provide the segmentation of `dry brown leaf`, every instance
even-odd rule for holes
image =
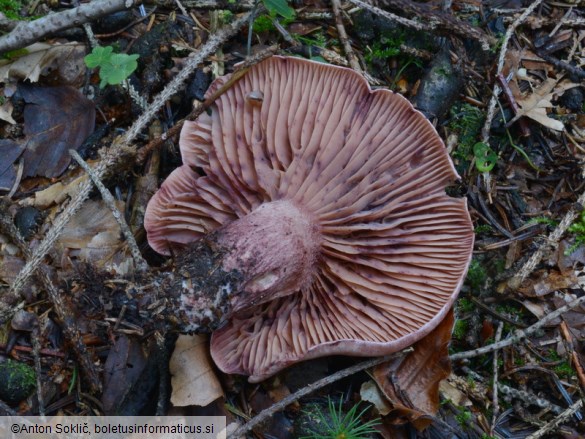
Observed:
[[[177,340],[171,359],[169,367],[172,377],[172,386],[171,403],[175,406],[187,406],[191,405],[206,406],[223,395],[223,391],[211,365],[206,337],[199,335],[188,336],[181,334]]]
[[[566,81],[559,82],[559,79],[548,78],[532,91],[532,93],[524,97],[515,97],[520,108],[516,116],[517,117],[525,116],[534,120],[544,126],[557,131],[561,131],[565,128],[562,121],[554,119],[548,116],[547,109],[553,107],[552,101],[554,97],[559,97],[568,89],[578,86],[577,84]]]
[[[386,398],[379,389],[375,382],[370,380],[363,383],[360,389],[360,396],[362,400],[372,403],[376,408],[380,414],[380,415],[384,416],[391,412],[392,406],[388,402]]]
[[[562,273],[556,270],[539,270],[531,277],[522,283],[522,284],[517,291],[526,297],[540,297],[551,293],[555,291],[573,287],[579,283],[574,272],[570,272]]]
[[[5,104],[0,105],[0,120],[3,120],[11,124],[16,124],[16,122],[12,117],[13,106],[11,100],[7,100],[3,103]]]
[[[114,218],[112,213],[102,200],[85,202],[83,209],[79,210],[69,222],[59,238],[55,247],[69,258],[77,258],[82,261],[90,262],[98,266],[102,266],[107,263],[120,263],[127,258],[124,254],[114,260],[114,255],[121,249],[122,244],[119,226]],[[118,207],[124,207],[121,201]]]
[[[37,82],[42,74],[50,69],[59,71],[60,81],[61,84],[74,84],[78,78],[84,74],[85,70],[85,66],[83,62],[83,58],[86,53],[86,48],[84,44],[76,43],[56,44],[52,45],[44,43],[36,43],[25,48],[26,54],[12,61],[4,60],[0,62],[0,82],[23,80],[27,80],[31,82]]]
[[[42,190],[35,192],[33,196],[24,200],[22,203],[23,206],[33,206],[44,209],[52,205],[60,205],[67,197],[71,198],[76,195],[79,191],[80,184],[84,182],[88,177],[86,175],[82,175],[65,184],[61,182],[58,182]]]
[[[409,420],[418,430],[426,428],[432,421],[432,417],[437,411],[439,407],[439,382],[450,375],[450,365],[448,347],[454,322],[452,309],[442,322],[428,335],[413,346],[414,351],[407,355],[396,369],[393,362],[383,363],[374,369],[374,377],[380,388],[394,407],[392,412],[385,419],[391,423],[399,425]]]
[[[63,173],[71,161],[69,149],[78,149],[89,135],[93,132],[95,124],[95,107],[93,102],[84,97],[80,92],[70,86],[48,87],[40,87],[21,84],[19,90],[26,104],[24,110],[24,132],[26,136],[24,143],[26,149],[23,154],[24,166],[24,176],[34,176],[57,177]]]

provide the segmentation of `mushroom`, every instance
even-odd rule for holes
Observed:
[[[474,237],[465,199],[448,197],[444,189],[459,178],[442,141],[430,123],[402,96],[387,90],[371,90],[365,79],[353,70],[295,58],[275,56],[253,67],[215,102],[209,114],[202,114],[196,122],[186,122],[179,141],[184,164],[167,178],[148,205],[145,222],[149,243],[158,252],[169,255],[204,237],[219,256],[218,267],[232,279],[220,289],[231,308],[211,338],[211,355],[223,372],[247,375],[256,383],[298,361],[333,354],[372,356],[387,354],[404,349],[435,329],[451,307],[462,284],[471,256]],[[195,306],[197,292],[187,288],[183,295],[187,312]],[[218,77],[207,93],[217,90],[227,79]]]

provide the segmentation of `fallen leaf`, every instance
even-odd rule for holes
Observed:
[[[58,205],[62,203],[67,197],[71,198],[79,192],[79,187],[82,182],[88,178],[86,175],[82,175],[65,184],[58,182],[42,190],[38,190],[30,197],[24,200],[21,204],[24,206],[34,206],[43,209],[55,204]]]
[[[459,406],[463,406],[468,407],[473,405],[465,393],[460,390],[450,382],[447,380],[442,380],[439,386],[440,394],[446,399],[450,400],[454,405]]]
[[[54,44],[36,43],[23,49],[24,54],[15,60],[4,60],[0,61],[0,82],[27,80],[31,82],[37,82],[42,74],[46,73],[50,70],[59,72],[59,84],[68,84],[73,85],[77,82],[78,78],[84,75],[86,69],[82,59],[86,53],[86,48],[84,44],[76,43]]]
[[[5,104],[0,105],[0,120],[3,120],[11,124],[16,124],[16,122],[12,117],[13,106],[11,100],[7,100],[3,103]]]
[[[442,322],[428,335],[413,345],[413,352],[409,353],[397,367],[393,361],[384,363],[376,367],[373,374],[378,385],[394,408],[385,419],[389,423],[400,425],[408,421],[419,431],[427,427],[432,423],[432,417],[439,409],[439,382],[449,376],[451,370],[449,358],[448,347],[454,322],[453,310],[451,310]]]
[[[34,176],[57,177],[63,173],[71,161],[68,150],[79,148],[87,137],[93,132],[95,124],[95,109],[94,104],[75,89],[69,86],[59,87],[38,87],[21,84],[19,90],[26,103],[24,111],[25,126],[24,131],[26,137],[24,142],[25,150],[23,154],[24,162],[24,176]]]
[[[211,365],[206,337],[199,335],[188,336],[180,335],[176,342],[175,348],[170,360],[169,369],[172,376],[172,386],[171,403],[175,406],[187,406],[191,405],[206,406],[224,394]]]
[[[149,358],[138,338],[131,338],[121,335],[110,350],[104,366],[104,388],[101,400],[103,405],[104,412],[108,415],[137,414],[129,410],[130,406],[140,405],[143,401],[137,400],[137,398],[148,398],[148,393],[143,389],[142,395],[137,395],[134,389],[142,384],[141,382],[148,374]]]
[[[384,416],[388,414],[392,410],[392,406],[388,402],[386,398],[379,389],[375,382],[370,380],[363,383],[360,389],[360,396],[362,400],[372,403],[376,408],[380,414],[380,415]]]
[[[127,258],[125,254],[114,260],[114,256],[122,247],[120,229],[111,211],[102,200],[85,202],[83,209],[79,210],[68,223],[55,245],[56,249],[69,258],[91,263],[97,266],[104,266],[107,262],[119,263]],[[124,203],[120,202],[118,207],[122,207]],[[61,265],[67,265],[63,260]]]
[[[578,280],[574,272],[568,272],[562,273],[556,270],[539,270],[521,284],[517,291],[526,297],[540,297],[551,293],[555,291],[571,288],[578,284]]]
[[[13,186],[16,176],[15,162],[22,153],[23,147],[14,141],[5,139],[6,140],[0,140],[0,190],[9,191]]]
[[[562,121],[554,119],[548,116],[547,109],[553,107],[552,101],[554,97],[559,97],[567,90],[579,85],[567,81],[559,82],[558,79],[548,78],[532,91],[532,93],[524,97],[515,97],[520,108],[516,115],[516,118],[523,116],[533,119],[542,125],[557,131],[561,131],[565,128]]]

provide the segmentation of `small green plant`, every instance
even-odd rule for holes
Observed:
[[[567,230],[575,235],[575,242],[565,251],[565,255],[569,255],[573,253],[577,248],[585,243],[585,209],[579,215],[575,221]]]
[[[262,0],[263,3],[269,14],[274,17],[279,16],[283,17],[285,19],[290,20],[294,19],[295,15],[295,10],[291,7],[289,5],[287,0]]]
[[[476,168],[481,172],[490,172],[496,164],[498,157],[496,153],[490,148],[490,146],[483,142],[478,142],[473,145],[473,150],[475,161]]]
[[[464,408],[461,408],[461,411],[455,416],[456,420],[460,426],[464,429],[468,427],[469,423],[473,418],[473,417],[472,413],[468,410]]]
[[[318,432],[312,431],[310,435],[302,437],[301,439],[357,439],[366,438],[368,435],[377,431],[374,426],[381,424],[379,419],[374,419],[364,423],[360,419],[368,409],[368,407],[358,413],[358,409],[359,403],[355,405],[343,416],[342,403],[340,399],[338,408],[329,398],[328,405],[328,413],[324,415],[321,411],[317,414],[322,425]]]
[[[93,49],[92,53],[87,55],[84,59],[85,63],[88,68],[94,68],[99,67],[100,83],[100,88],[104,88],[107,84],[116,85],[120,84],[128,78],[137,68],[137,60],[139,55],[135,54],[131,55],[114,53],[111,46],[102,47],[98,46]]]

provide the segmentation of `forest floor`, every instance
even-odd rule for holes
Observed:
[[[149,0],[125,10],[123,1],[103,0],[116,10],[105,15],[95,3],[0,0],[0,311],[4,324],[0,329],[0,414],[176,414],[227,416],[230,432],[244,425],[235,436],[260,438],[339,437],[501,438],[584,437],[583,394],[585,387],[585,299],[583,265],[585,261],[585,184],[582,161],[585,153],[585,4],[579,0],[457,0],[299,1]],[[173,262],[149,248],[143,225],[145,205],[161,183],[181,162],[177,138],[183,119],[195,115],[213,78],[233,72],[239,62],[257,63],[271,54],[296,56],[350,68],[364,75],[372,88],[388,88],[406,97],[432,122],[446,146],[461,179],[448,191],[454,197],[466,197],[475,232],[473,258],[452,314],[409,353],[384,361],[335,356],[302,362],[256,385],[214,368],[205,337],[159,338],[155,329],[143,327],[113,305],[98,307],[89,293],[71,278],[108,271],[110,284],[138,285],[135,274],[147,266],[164,271]],[[75,27],[71,18],[40,24],[42,18],[88,6],[87,24]],[[113,212],[122,212],[133,239],[123,237]],[[104,182],[101,194],[79,163],[87,163],[94,179]],[[338,430],[327,424],[349,413]],[[323,387],[307,392],[307,386],[324,379]],[[196,398],[180,389],[198,389]],[[2,384],[14,379],[17,389]]]

